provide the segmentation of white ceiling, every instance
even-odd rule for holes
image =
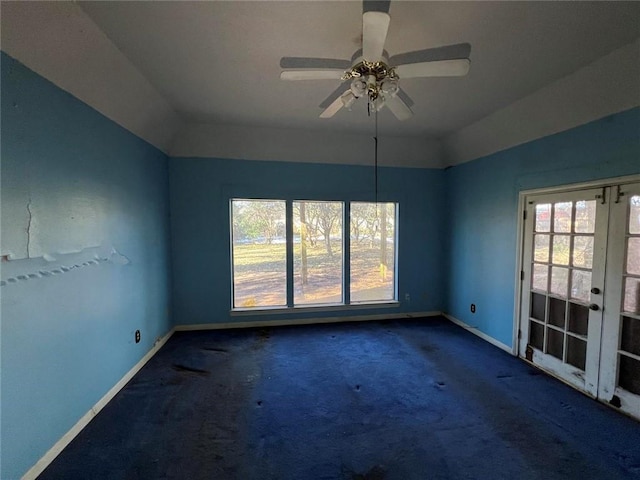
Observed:
[[[284,82],[279,79],[281,56],[325,57],[349,59],[360,46],[362,2],[354,1],[245,2],[109,2],[80,2],[80,6],[92,20],[187,122],[262,127],[281,127],[358,133],[371,131],[371,119],[367,118],[364,102],[351,111],[342,110],[332,119],[319,119],[320,104],[339,84],[333,81]],[[640,2],[419,2],[391,1],[391,22],[386,47],[390,55],[467,41],[472,45],[470,74],[465,78],[401,79],[401,85],[414,101],[414,118],[400,123],[385,109],[380,116],[381,127],[389,135],[443,137],[499,110],[640,37]]]

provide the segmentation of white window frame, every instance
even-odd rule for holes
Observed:
[[[230,316],[247,316],[265,314],[279,314],[313,312],[324,312],[354,310],[367,310],[383,308],[396,308],[400,306],[398,296],[399,262],[399,201],[382,201],[376,202],[382,204],[393,203],[395,212],[394,225],[394,254],[393,258],[394,266],[394,272],[393,299],[375,301],[350,303],[350,256],[351,252],[350,237],[350,208],[352,203],[377,203],[364,200],[347,200],[283,198],[266,198],[230,197],[229,203],[230,275],[231,283]],[[233,227],[233,201],[285,201],[286,211],[286,292],[287,307],[278,306],[234,307],[234,290]],[[293,203],[298,201],[321,202],[338,202],[343,205],[342,232],[343,256],[342,260],[343,294],[343,303],[315,305],[294,305],[293,244]]]

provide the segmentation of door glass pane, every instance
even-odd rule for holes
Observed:
[[[539,234],[534,236],[534,260],[537,262],[542,262],[546,263],[549,262],[549,244],[550,236],[546,234]]]
[[[540,204],[536,205],[535,214],[535,232],[549,232],[550,230],[551,208],[551,204]]]
[[[640,237],[628,237],[626,272],[630,274],[640,275]]]
[[[571,298],[576,299],[582,300],[586,302],[590,299],[591,280],[592,274],[590,271],[572,270],[571,293]]]
[[[552,263],[560,265],[569,265],[570,240],[571,236],[565,235],[554,235],[553,240],[553,244]]]
[[[630,198],[629,222],[629,233],[634,234],[640,234],[640,195],[635,195]]]
[[[532,288],[538,290],[546,292],[548,287],[548,265],[542,265],[534,264],[533,269]]]
[[[352,303],[391,300],[395,300],[395,275],[396,203],[372,203],[354,202],[350,204],[351,209],[350,228],[350,297]]]
[[[543,325],[537,323],[530,320],[529,339],[529,344],[539,350],[543,350],[544,333],[544,329]]]
[[[625,312],[640,314],[640,278],[626,277],[625,282],[624,298],[623,307]]]
[[[568,289],[568,269],[560,267],[552,267],[551,280],[551,292],[555,294],[566,298]]]
[[[548,327],[547,328],[547,353],[563,361],[563,349],[564,335],[563,333]]]
[[[260,200],[245,200],[233,199],[232,204],[232,252],[233,274],[233,308],[242,308],[286,306],[286,218],[284,201]]]
[[[587,306],[577,304],[573,303],[570,303],[569,310],[569,315],[568,330],[573,333],[580,335],[586,336],[588,333],[588,324],[589,310]]]
[[[343,268],[342,233],[343,203],[338,202],[293,201],[294,235],[294,305],[323,304],[335,304],[342,303]]]
[[[572,202],[559,202],[554,204],[554,232],[559,233],[567,233],[571,232],[571,224]]]
[[[567,335],[567,363],[568,363],[584,371],[586,363],[586,357],[587,343],[580,339]]]
[[[561,299],[553,298],[549,298],[549,316],[548,323],[559,327],[563,329],[565,325],[565,321],[566,301]]]
[[[595,229],[596,209],[596,200],[590,200],[588,201],[580,201],[576,202],[576,214],[574,231],[577,233],[594,233]]]
[[[546,297],[547,296],[535,293],[531,293],[531,317],[539,320],[543,322],[545,321],[546,303]]]
[[[621,344],[620,349],[634,354],[640,356],[640,320],[629,317],[623,317],[622,322],[622,327]]]
[[[572,264],[575,266],[590,269],[592,268],[594,241],[593,236],[574,236],[574,243],[572,255]]]
[[[626,390],[632,393],[640,395],[640,361],[634,359],[621,354],[619,354],[619,385]]]

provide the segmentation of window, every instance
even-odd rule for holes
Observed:
[[[323,304],[338,304],[343,302],[342,288],[343,284],[343,249],[342,232],[343,206],[342,202],[327,202],[297,201],[293,203],[294,231],[294,305]]]
[[[284,201],[264,200],[232,200],[232,207],[233,307],[238,308],[287,306],[286,285],[286,244],[285,240],[286,210]]]
[[[351,292],[350,298],[352,303],[391,300],[395,300],[395,203],[369,203],[353,202],[351,206],[350,268],[351,276],[350,282]]]
[[[397,203],[387,203],[293,200],[295,201],[273,200],[231,199],[233,298],[233,309],[274,308],[374,303],[396,301],[396,235]],[[349,273],[345,275],[347,265]]]

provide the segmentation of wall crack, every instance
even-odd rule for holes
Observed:
[[[30,237],[31,233],[30,231],[32,222],[32,218],[31,203],[32,203],[31,196],[29,196],[29,199],[26,208],[27,208],[28,216],[28,221],[26,229],[27,240],[26,243],[26,254],[27,258],[30,258]]]

